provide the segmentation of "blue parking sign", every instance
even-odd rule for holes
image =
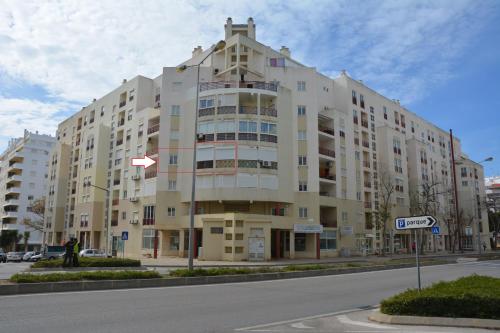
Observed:
[[[123,241],[128,240],[128,231],[123,231],[122,234],[121,238]]]
[[[436,226],[432,227],[432,233],[435,234],[439,235],[440,233],[440,228],[439,226]]]
[[[405,219],[398,219],[398,228],[405,228]]]

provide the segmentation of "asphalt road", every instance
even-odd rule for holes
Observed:
[[[0,263],[0,279],[9,279],[12,275],[23,271],[29,267],[32,263],[33,262],[9,262],[7,263]]]
[[[140,332],[234,332],[235,329],[292,320],[310,316],[314,316],[378,304],[383,298],[416,285],[416,270],[412,268],[385,271],[261,282],[160,288],[80,292],[9,296],[0,297],[0,332],[7,332]],[[476,273],[500,277],[500,261],[468,263],[422,267],[422,280],[424,285],[440,280],[448,280]]]

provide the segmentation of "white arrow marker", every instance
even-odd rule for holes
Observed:
[[[152,165],[156,163],[156,161],[152,159],[145,155],[145,157],[143,158],[132,158],[132,166],[144,166],[144,168],[147,168]]]

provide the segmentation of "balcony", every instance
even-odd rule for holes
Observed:
[[[119,199],[113,199],[112,201],[112,205],[115,206],[119,204]]]
[[[373,208],[372,207],[372,202],[367,201],[365,202],[364,203],[364,208],[369,209]]]
[[[273,107],[261,107],[260,110],[260,115],[262,116],[277,117],[277,109]]]
[[[334,136],[334,129],[326,126],[320,125],[318,125],[318,129],[320,132],[328,134]]]
[[[120,108],[125,106],[126,104],[126,100],[124,100],[120,102],[119,105]]]
[[[17,219],[18,217],[18,212],[12,211],[8,211],[3,214],[2,219]]]
[[[329,197],[336,197],[335,192],[331,191],[320,191],[319,194],[320,196]]]
[[[15,206],[19,205],[19,200],[17,199],[10,199],[6,201],[3,205],[3,207],[10,206]]]
[[[366,120],[361,120],[361,125],[366,128],[368,128],[368,121]]]
[[[257,107],[244,106],[240,106],[239,110],[239,114],[246,114],[257,115]]]
[[[116,146],[119,146],[123,144],[123,139],[118,139],[116,142]]]
[[[22,170],[23,168],[23,164],[19,162],[15,162],[17,163],[10,164],[8,168],[9,172],[12,171],[18,170]]]
[[[20,194],[21,192],[21,188],[18,186],[10,186],[12,187],[8,187],[6,191],[6,194]]]
[[[215,135],[213,134],[204,134],[202,135],[198,134],[198,142],[210,142],[214,141],[215,137]]]
[[[8,184],[12,182],[21,182],[22,178],[20,175],[13,175],[9,177],[8,177],[6,181],[6,184]]]
[[[359,145],[359,138],[354,138],[354,143],[355,145]]]
[[[158,124],[151,125],[149,126],[147,131],[148,135],[151,134],[158,132],[160,127],[160,126],[159,122]]]
[[[120,185],[120,179],[116,179],[113,181],[113,185]]]
[[[335,158],[335,152],[336,151],[325,148],[323,148],[319,147],[318,151],[320,155],[324,155],[333,158]]]
[[[112,219],[111,222],[111,226],[118,226],[118,219]]]
[[[125,119],[123,118],[119,120],[117,124],[118,127],[123,126],[125,122]]]
[[[235,114],[236,112],[236,106],[219,106],[217,109],[217,114]]]
[[[364,141],[364,139],[362,142],[362,146],[366,148],[369,148],[369,141]]]
[[[363,161],[363,166],[366,168],[370,168],[370,162],[368,161]]]
[[[215,115],[215,107],[211,107],[207,108],[199,109],[198,114],[199,117],[210,116]]]
[[[367,181],[365,181],[364,184],[365,187],[369,188],[373,187],[372,186],[371,182]]]
[[[269,91],[277,92],[277,88],[278,84],[276,83],[270,83],[259,81],[218,81],[216,82],[204,82],[200,83],[200,92],[209,90],[218,89],[240,88],[268,90]]]
[[[155,223],[155,219],[153,218],[144,218],[143,221],[143,225],[154,225]]]
[[[333,228],[337,228],[337,221],[332,219],[324,218],[320,217],[320,225],[321,223],[324,227]]]
[[[332,181],[336,181],[336,175],[334,174],[330,174],[328,169],[324,170],[320,169],[319,172],[319,177],[322,179],[330,180]]]
[[[155,155],[158,154],[158,147],[153,147],[146,150],[146,155],[149,156]]]

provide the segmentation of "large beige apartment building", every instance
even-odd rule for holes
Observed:
[[[194,243],[196,256],[203,260],[268,260],[272,258],[311,258],[372,253],[384,248],[389,251],[406,251],[411,248],[411,234],[394,231],[392,220],[385,236],[373,221],[374,212],[380,207],[381,181],[385,178],[392,188],[393,217],[410,215],[412,191],[417,191],[422,184],[434,182],[444,189],[452,187],[449,134],[401,106],[399,102],[386,98],[343,72],[338,78],[332,79],[294,60],[289,49],[283,46],[279,51],[257,42],[255,25],[251,17],[246,24],[233,24],[229,18],[225,25],[225,48],[213,53],[200,67],[200,83],[197,87],[195,66],[179,73],[175,67],[165,67],[162,74],[154,79],[139,76],[124,82],[110,93],[86,106],[59,125],[57,146],[51,157],[45,239],[48,244],[58,244],[70,237],[78,237],[85,247],[104,249],[134,257],[187,256],[193,149],[195,136],[197,141],[196,197]],[[452,218],[453,197],[440,195],[434,210],[444,230],[446,218]],[[146,155],[158,162],[147,169],[131,166],[131,159]],[[185,65],[197,65],[212,49],[197,47]],[[426,241],[432,249],[445,249],[445,229],[440,237],[427,236]],[[462,156],[459,140],[454,138],[456,156]],[[199,89],[199,110],[195,111],[196,89]],[[121,241],[122,232],[128,232],[128,240]],[[198,116],[197,135],[193,126]],[[486,226],[482,237],[488,238]]]

